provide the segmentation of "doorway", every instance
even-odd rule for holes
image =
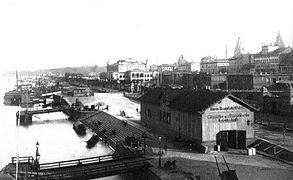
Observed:
[[[227,148],[240,149],[245,149],[246,147],[246,131],[240,130],[230,130],[226,131],[220,131],[216,136],[216,144],[221,146],[221,150],[226,151],[229,149]]]

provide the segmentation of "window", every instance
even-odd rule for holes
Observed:
[[[160,110],[160,116],[159,120],[165,123],[170,124],[171,122],[171,114],[167,112],[166,112]]]

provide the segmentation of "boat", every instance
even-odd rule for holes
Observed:
[[[81,135],[85,135],[86,133],[86,129],[84,124],[79,121],[75,122],[73,125],[73,129],[75,130],[77,134]]]
[[[130,99],[138,101],[139,99],[142,95],[143,94],[137,93],[128,93],[124,92],[123,94],[125,98],[126,97]]]
[[[92,147],[99,141],[99,136],[97,135],[93,135],[87,142],[87,148],[91,148]]]
[[[4,96],[4,105],[6,105],[17,106],[21,104],[22,95],[21,91],[14,90],[12,91],[6,92]]]

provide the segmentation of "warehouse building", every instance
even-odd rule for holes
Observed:
[[[212,145],[221,145],[224,149],[229,148],[235,148],[242,149],[246,148],[246,140],[254,137],[254,131],[253,127],[254,119],[254,114],[255,108],[236,97],[225,92],[219,91],[202,90],[198,91],[192,90],[185,91],[181,90],[170,90],[156,88],[140,98],[141,104],[141,119],[143,124],[155,131],[165,134],[165,135],[190,140],[197,143],[208,143]]]

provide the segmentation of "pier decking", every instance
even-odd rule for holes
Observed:
[[[106,131],[106,132],[102,134],[108,144],[114,149],[116,148],[116,144],[121,141],[124,141],[127,136],[130,137],[132,136],[136,138],[141,138],[144,132],[132,126],[124,121],[124,122],[109,114],[103,111],[98,111],[87,117],[80,120],[82,122],[87,126],[94,132],[98,134],[102,131]]]

